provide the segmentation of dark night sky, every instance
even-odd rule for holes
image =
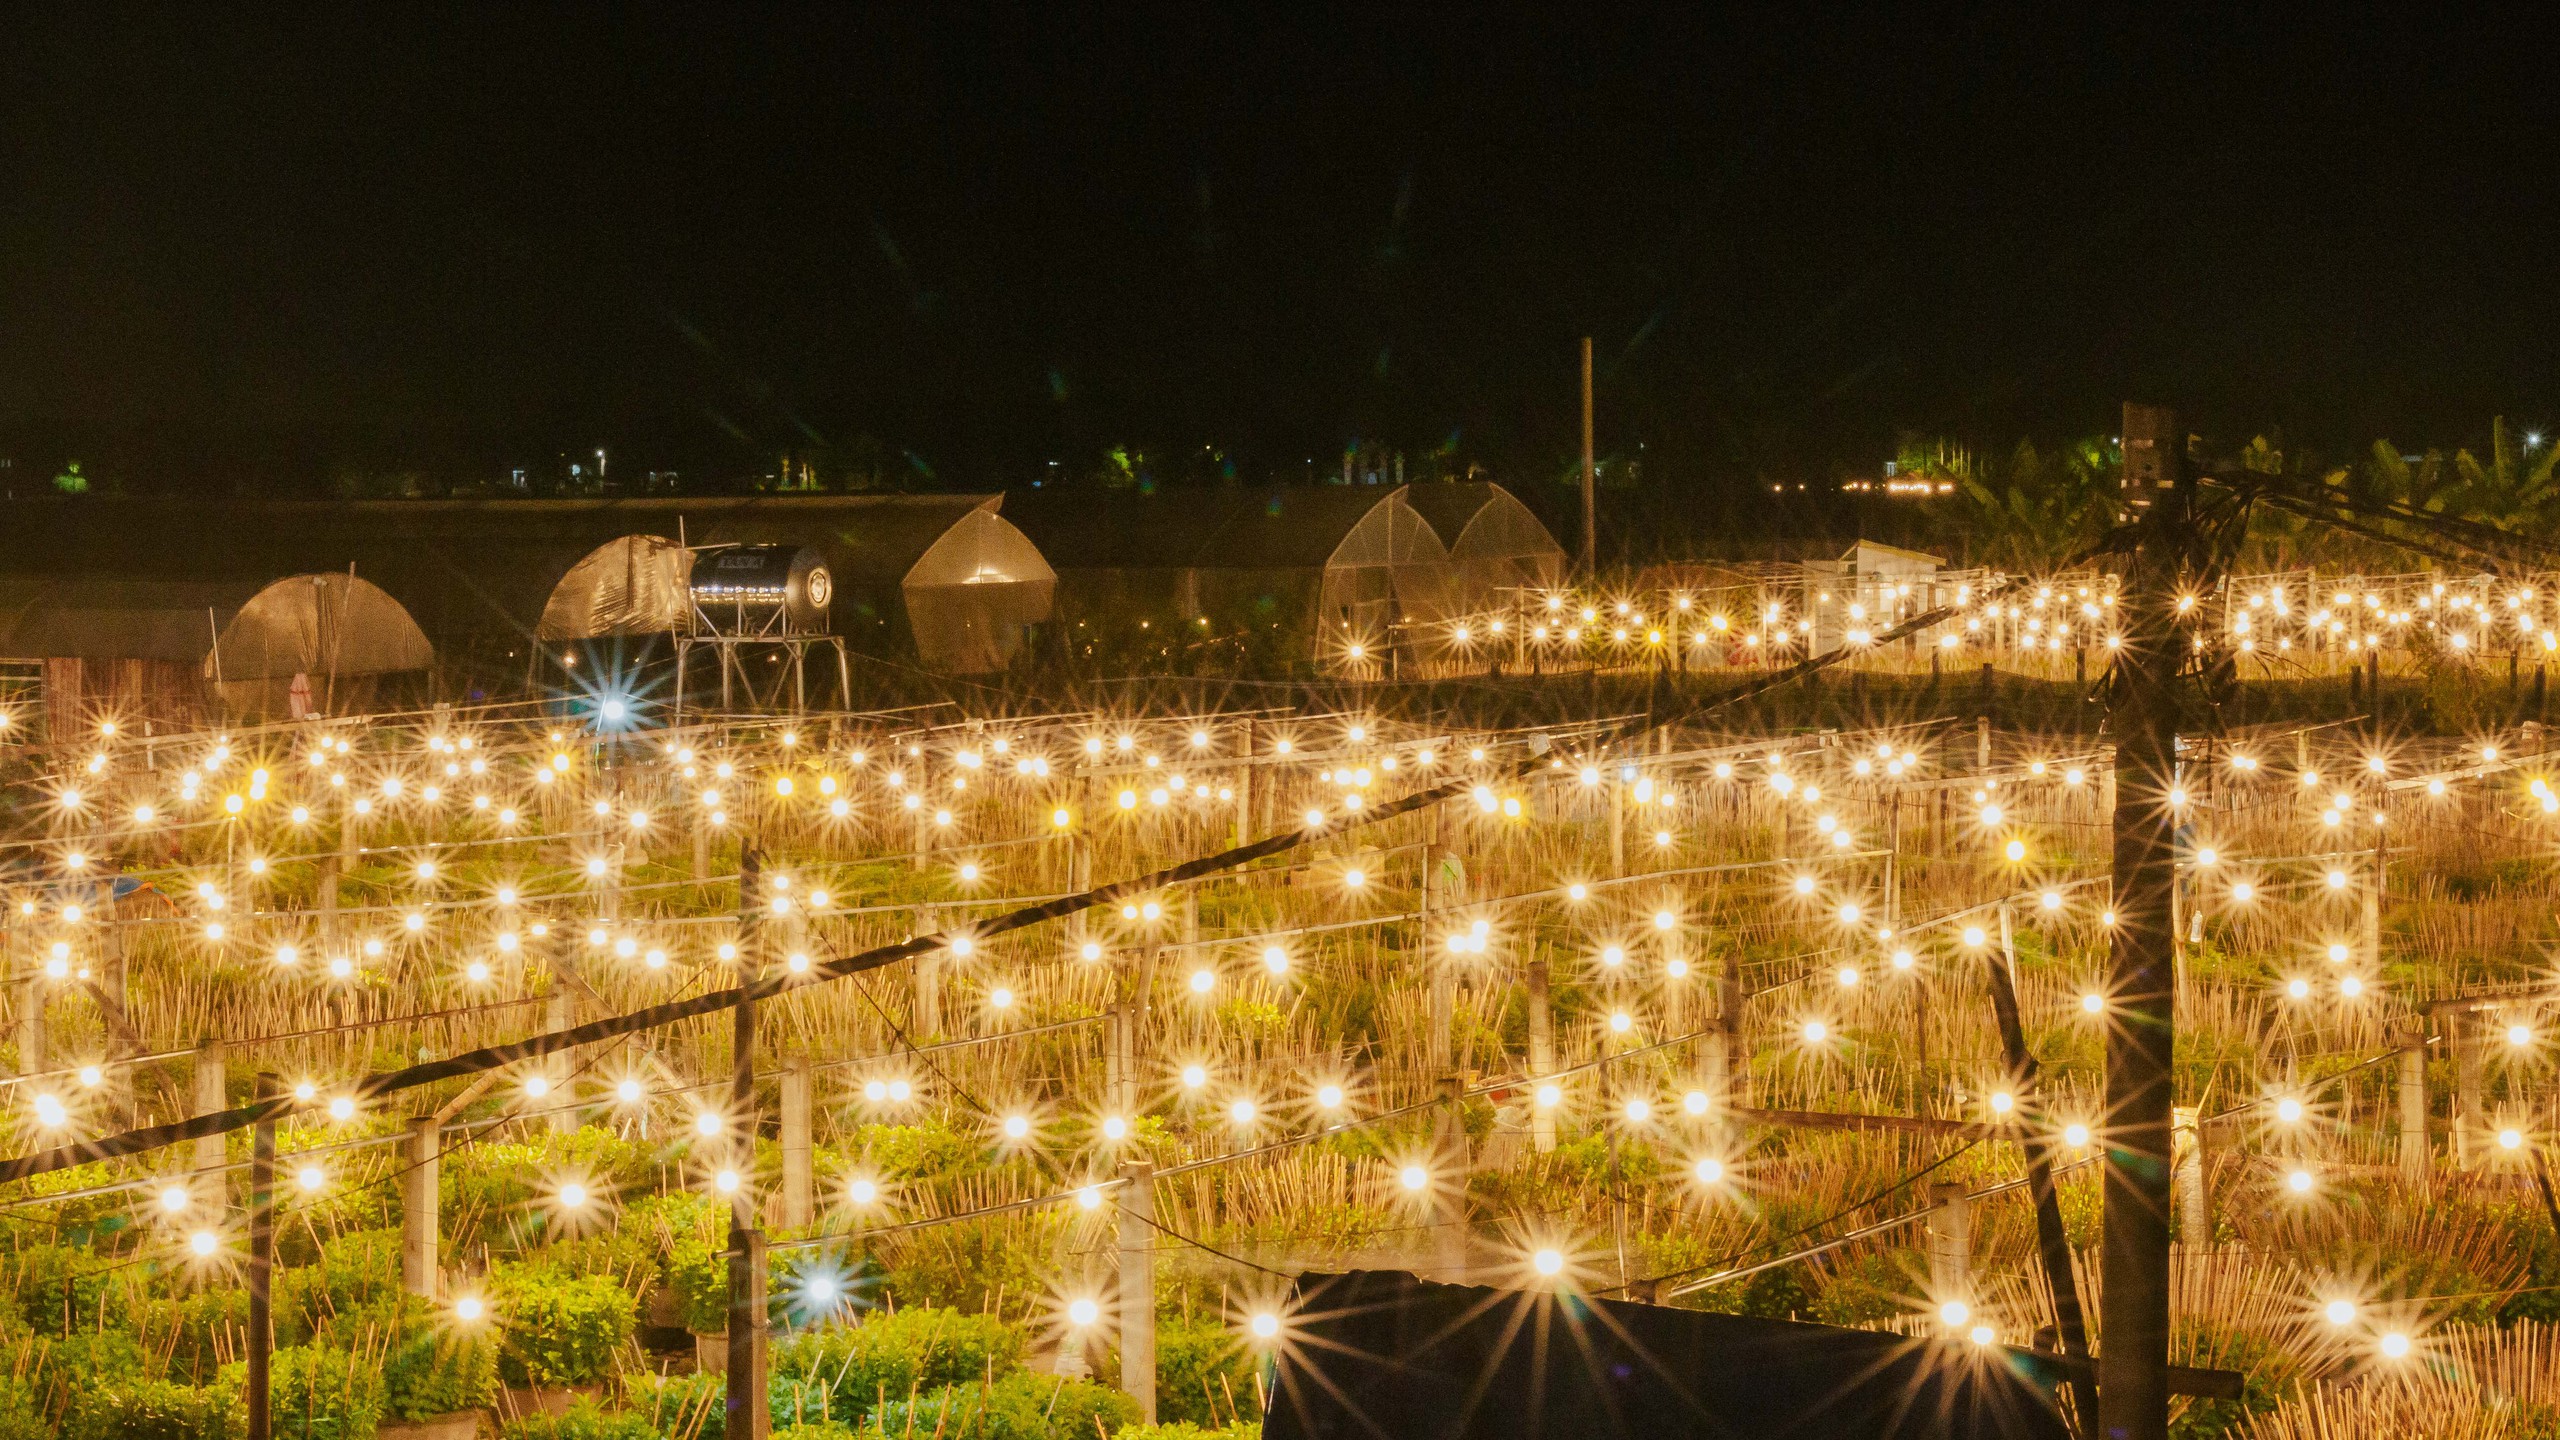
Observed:
[[[17,11],[0,43],[0,453],[36,469],[78,454],[142,487],[305,484],[343,465],[487,474],[604,442],[622,470],[668,465],[706,479],[754,470],[777,448],[874,436],[959,487],[997,486],[1122,441],[1170,454],[1219,444],[1255,476],[1334,467],[1347,437],[1457,451],[1518,479],[1561,463],[1572,446],[1574,337],[1598,336],[1605,450],[1640,442],[1672,485],[1870,465],[1905,428],[1990,440],[2099,431],[2128,392],[2172,399],[2219,432],[2274,427],[2326,448],[2471,441],[2494,413],[2554,421],[2556,140],[2547,38],[2424,16],[2105,13],[2047,23],[2000,12],[1868,20],[1547,7],[1532,21],[1441,8],[1189,7],[1140,21],[1113,7],[836,9],[362,6],[264,18],[231,8],[52,5]]]

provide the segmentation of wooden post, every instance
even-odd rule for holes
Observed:
[[[1591,336],[1581,340],[1582,459],[1581,472],[1582,522],[1580,572],[1586,581],[1596,573],[1596,527],[1594,419]]]
[[[2401,1048],[2398,1080],[2400,1165],[2403,1181],[2413,1187],[2426,1187],[2431,1175],[2431,1150],[2428,1132],[2429,1110],[2426,1081],[2427,1046],[2423,1037]]]
[[[1720,1091],[1716,1096],[1716,1110],[1721,1116],[1729,1113],[1730,1108],[1750,1104],[1750,1055],[1744,1025],[1746,998],[1742,987],[1739,951],[1728,948],[1722,956],[1717,980],[1719,1024],[1713,1056],[1721,1064]]]
[[[1239,754],[1233,811],[1233,844],[1239,848],[1249,843],[1252,837],[1252,818],[1255,789],[1253,764],[1255,733],[1254,721],[1247,719],[1239,723]]]
[[[221,1041],[208,1038],[199,1042],[194,1063],[194,1100],[196,1113],[200,1115],[217,1113],[227,1108],[227,1091],[225,1049]],[[223,1134],[198,1137],[196,1142],[195,1169],[214,1175],[219,1184],[218,1173],[226,1160],[226,1145]]]
[[[274,1244],[273,1188],[276,1151],[275,1124],[271,1117],[254,1125],[248,1189],[249,1247],[247,1282],[249,1311],[244,1395],[247,1440],[271,1440],[270,1365],[273,1343],[271,1296]],[[254,1094],[262,1101],[274,1098],[280,1091],[272,1075],[259,1074]]]
[[[1999,908],[2000,952],[1988,962],[1991,997],[2006,1064],[2017,1091],[2018,1113],[2012,1127],[2024,1160],[2035,1210],[2039,1255],[2055,1305],[2058,1334],[2066,1357],[2086,1358],[2086,1333],[2069,1243],[2052,1175],[2050,1118],[2026,1103],[2038,1088],[2039,1068],[2025,1040],[2015,986],[2015,957],[2011,911],[2005,903]],[[2077,1407],[2086,1414],[2089,1400],[2085,1387],[2073,1381]],[[2165,1234],[2165,1211],[2160,1220]]]
[[[764,1440],[770,1427],[765,1369],[764,1236],[756,1224],[751,1167],[756,1126],[753,1062],[757,1043],[756,1004],[750,991],[733,1010],[733,1049],[728,1121],[740,1182],[731,1202],[728,1253],[728,1327],[724,1434],[736,1440]],[[760,979],[761,965],[756,943],[761,858],[750,844],[742,847],[739,891],[737,982],[743,990]]]
[[[1927,1257],[1931,1298],[1941,1301],[1955,1300],[1974,1304],[1970,1262],[1971,1220],[1969,1193],[1963,1182],[1934,1182],[1927,1186],[1926,1197],[1930,1209],[1926,1225]]]
[[[434,1115],[413,1117],[407,1143],[408,1167],[402,1175],[403,1287],[409,1293],[433,1301],[440,1292],[439,1232],[441,1123]]]
[[[2208,583],[2220,563],[2200,538],[2189,509],[2193,487],[2181,474],[2183,431],[2150,407],[2134,407],[2167,452],[2143,457],[2164,465],[2172,488],[2153,491],[2120,590],[2121,639],[2108,714],[2122,784],[2112,820],[2113,929],[2108,977],[2115,1018],[2106,1031],[2102,1262],[2105,1348],[2099,1366],[2098,1434],[2110,1440],[2166,1440],[2168,1416],[2170,1186],[2175,950],[2170,920],[2178,822],[2165,801],[2177,775],[2178,677],[2192,649],[2177,620],[2176,599],[2183,588]]]
[[[792,1060],[782,1071],[780,1082],[780,1107],[782,1172],[780,1225],[787,1232],[803,1231],[811,1224],[814,1206],[812,1123],[813,1072],[810,1061],[804,1057]]]
[[[2377,970],[2382,959],[2380,946],[2381,912],[2387,884],[2387,850],[2384,833],[2388,826],[2375,826],[2376,835],[2372,859],[2370,882],[2364,889],[2361,899],[2362,938],[2365,964]]]
[[[2478,1015],[2467,1006],[2456,1006],[2443,1012],[2443,1027],[2452,1049],[2455,1064],[2456,1092],[2451,1128],[2451,1149],[2457,1169],[2469,1169],[2480,1117],[2483,1070]]]
[[[1440,869],[1439,850],[1436,842],[1424,845],[1417,917],[1417,945],[1429,972],[1429,1023],[1426,1036],[1426,1061],[1436,1070],[1445,1070],[1452,1061],[1456,979],[1444,944],[1436,943],[1433,928],[1435,885]]]
[[[1121,1387],[1139,1406],[1143,1423],[1154,1425],[1157,1417],[1156,1373],[1157,1357],[1153,1254],[1156,1238],[1153,1222],[1153,1165],[1146,1159],[1132,1159],[1121,1163],[1118,1235],[1120,1273],[1118,1315],[1120,1329]]]
[[[1537,1105],[1534,1090],[1555,1071],[1556,1061],[1550,1005],[1548,963],[1543,957],[1530,959],[1524,967],[1527,1014],[1528,1067],[1532,1091],[1532,1140],[1537,1153],[1550,1153],[1556,1145],[1556,1123],[1551,1109]]]

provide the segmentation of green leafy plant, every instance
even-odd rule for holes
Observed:
[[[382,1373],[373,1359],[349,1351],[319,1346],[297,1346],[276,1350],[271,1357],[269,1392],[273,1434],[281,1440],[371,1440],[381,1417],[384,1399]],[[224,1374],[235,1386],[246,1377],[244,1367],[226,1366]]]
[[[124,1379],[103,1383],[83,1382],[61,1428],[61,1440],[232,1440],[245,1432],[245,1415],[239,1406],[237,1386],[187,1386],[164,1381]]]
[[[628,1412],[607,1412],[591,1400],[582,1398],[560,1415],[528,1415],[506,1426],[502,1432],[504,1440],[659,1440],[659,1434],[643,1416]]]
[[[872,1425],[883,1434],[963,1435],[991,1440],[1060,1440],[1117,1431],[1139,1419],[1137,1405],[1126,1395],[1094,1382],[1017,1371],[994,1382],[946,1386],[908,1400],[894,1400],[880,1409]]]
[[[944,1309],[916,1308],[871,1317],[858,1325],[831,1327],[801,1335],[777,1348],[773,1360],[771,1409],[775,1423],[814,1421],[860,1424],[886,1399],[900,1400],[915,1392],[1000,1378],[1016,1370],[1026,1343],[1021,1330],[991,1318]]]
[[[487,1334],[441,1334],[431,1330],[416,1333],[391,1351],[382,1365],[387,1413],[403,1419],[416,1419],[480,1407],[490,1403],[497,1388],[498,1343]]]
[[[1251,1355],[1238,1341],[1232,1327],[1212,1321],[1165,1320],[1158,1325],[1157,1388],[1159,1418],[1166,1421],[1213,1425],[1258,1412]]]
[[[625,1410],[646,1417],[655,1434],[696,1440],[722,1440],[725,1432],[725,1374],[713,1372],[692,1372],[677,1374],[642,1374],[626,1380],[623,1401]],[[775,1423],[778,1427],[783,1421],[777,1413]]]
[[[97,1325],[106,1283],[103,1273],[113,1264],[83,1247],[43,1244],[19,1250],[9,1278],[9,1292],[25,1322],[38,1334],[72,1335]]]
[[[662,1273],[663,1281],[675,1296],[682,1325],[697,1336],[725,1333],[728,1321],[728,1263],[724,1250],[691,1234],[679,1234],[671,1245]]]
[[[569,1386],[593,1383],[610,1373],[615,1353],[632,1338],[638,1309],[634,1297],[608,1276],[570,1276],[546,1267],[516,1267],[502,1272],[491,1288],[500,1323],[499,1374],[511,1385]]]

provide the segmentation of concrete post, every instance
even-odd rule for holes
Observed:
[[[1534,958],[1525,965],[1529,1075],[1532,1088],[1532,1140],[1537,1153],[1550,1153],[1556,1145],[1556,1125],[1552,1109],[1537,1105],[1533,1089],[1555,1071],[1556,1059],[1550,1006],[1548,965],[1544,958]]]
[[[1118,1220],[1121,1387],[1139,1406],[1144,1423],[1155,1424],[1157,1416],[1156,1374],[1157,1357],[1153,1251],[1156,1236],[1153,1224],[1152,1164],[1143,1158],[1122,1162]]]
[[[803,1231],[811,1224],[813,1211],[812,1068],[806,1057],[790,1061],[780,1076],[781,1161],[780,1226],[787,1232]]]
[[[2425,1187],[2431,1174],[2431,1147],[2428,1133],[2429,1109],[2426,1082],[2427,1047],[2422,1039],[2401,1049],[2398,1083],[2400,1168],[2404,1182],[2414,1187]]]
[[[550,937],[553,976],[551,990],[547,999],[547,1020],[549,1028],[556,1031],[579,1024],[577,940],[562,931]],[[566,1086],[554,1093],[547,1118],[549,1130],[555,1134],[570,1134],[578,1128],[577,1112],[567,1104]]]
[[[227,1093],[225,1051],[220,1040],[204,1039],[198,1046],[194,1066],[194,1101],[196,1114],[212,1114],[225,1110]],[[200,1171],[218,1172],[226,1157],[225,1137],[217,1134],[198,1138],[196,1142],[195,1168]]]
[[[17,1022],[18,1069],[20,1074],[35,1074],[45,1070],[44,984],[37,962],[30,956],[26,976],[20,987]]]
[[[1239,756],[1233,813],[1233,843],[1237,848],[1246,845],[1252,839],[1252,818],[1255,789],[1253,767],[1255,730],[1253,721],[1249,719],[1240,722]]]
[[[2385,868],[2382,846],[2377,842],[2370,881],[2361,891],[2361,922],[2362,958],[2367,967],[2378,967],[2381,961],[2380,940],[2381,903],[2385,884]]]
[[[2453,1048],[2456,1076],[2456,1093],[2451,1136],[2454,1161],[2458,1168],[2468,1169],[2481,1110],[2482,1076],[2483,1068],[2477,1014],[2466,1008],[2451,1008],[2443,1013],[2444,1029]]]
[[[1463,1076],[1449,1075],[1437,1082],[1442,1102],[1435,1114],[1434,1160],[1441,1173],[1434,1176],[1436,1264],[1445,1283],[1463,1283],[1469,1268],[1470,1221],[1467,1190],[1472,1171],[1472,1156],[1462,1110],[1466,1084]]]
[[[409,1293],[434,1301],[440,1290],[439,1245],[439,1211],[440,1125],[432,1115],[412,1118],[407,1145],[407,1168],[402,1176],[403,1288]]]
[[[2208,1247],[2213,1244],[2214,1234],[2207,1199],[2203,1131],[2195,1107],[2173,1108],[2173,1182],[2180,1208],[2180,1227],[2190,1247]]]
[[[1717,982],[1721,1041],[1726,1069],[1723,1092],[1719,1099],[1720,1114],[1725,1107],[1746,1105],[1750,1102],[1749,1081],[1750,1052],[1746,1042],[1744,1026],[1745,997],[1742,985],[1739,952],[1729,949],[1722,958]]]
[[[1926,1247],[1931,1297],[1941,1302],[1955,1300],[1971,1305],[1974,1300],[1970,1261],[1971,1243],[1970,1202],[1967,1187],[1960,1182],[1934,1182],[1926,1187],[1926,1200],[1930,1207],[1926,1225]]]
[[[1626,873],[1625,834],[1627,811],[1626,790],[1615,763],[1606,765],[1604,782],[1609,798],[1608,827],[1612,877],[1623,877]]]
[[[939,949],[917,956],[912,963],[913,1003],[910,1024],[916,1038],[921,1039],[942,1033],[941,978],[942,953]],[[916,908],[913,929],[918,936],[931,933],[930,913],[924,906]]]

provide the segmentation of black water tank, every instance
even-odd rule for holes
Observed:
[[[722,628],[761,628],[776,610],[783,613],[793,631],[824,631],[832,599],[832,579],[819,552],[807,547],[786,545],[732,546],[700,552],[693,559],[689,587],[695,605]]]

